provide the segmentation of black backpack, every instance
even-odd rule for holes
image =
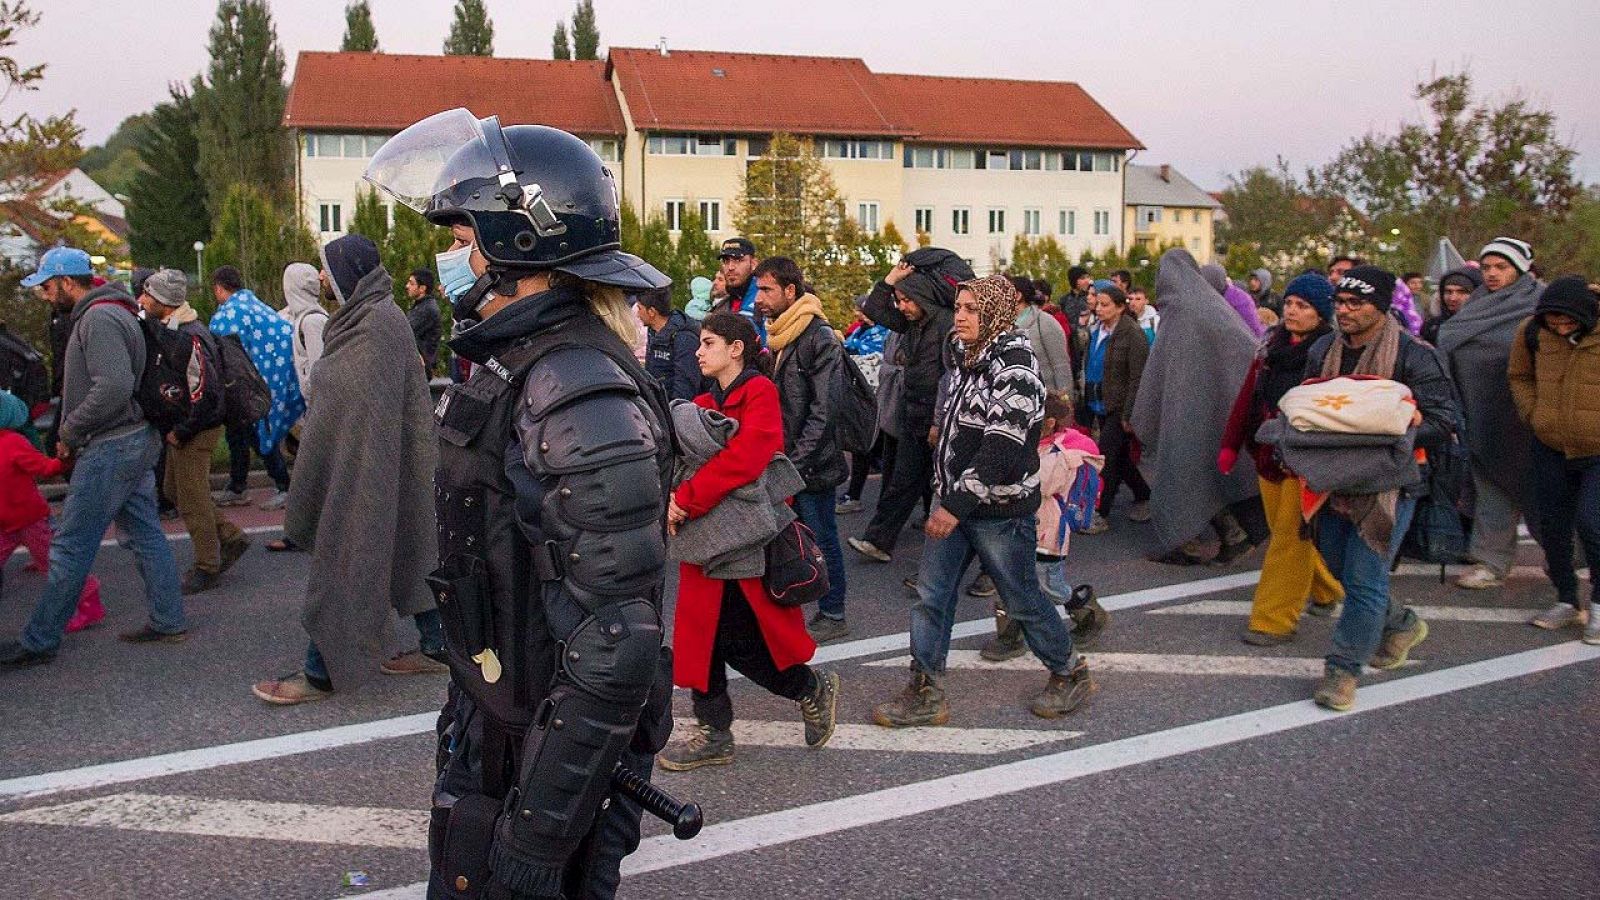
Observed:
[[[43,356],[23,338],[10,331],[4,324],[0,324],[0,387],[9,391],[24,401],[31,409],[50,400],[50,380]]]
[[[164,436],[189,418],[191,410],[191,397],[187,374],[193,349],[189,336],[149,318],[139,317],[130,299],[108,299],[97,301],[90,306],[114,305],[135,316],[145,343],[146,359],[135,392],[135,398],[146,420]]]
[[[869,453],[875,441],[878,419],[876,392],[851,356],[843,353],[844,383],[836,423],[836,436],[839,447],[844,451],[861,454]]]
[[[218,361],[223,387],[223,422],[229,430],[239,430],[251,428],[271,410],[272,400],[270,389],[251,359],[237,334],[217,335]]]
[[[766,545],[764,584],[773,602],[780,607],[796,607],[820,600],[831,588],[824,558],[812,532],[798,519],[792,522]]]

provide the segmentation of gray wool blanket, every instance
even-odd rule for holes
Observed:
[[[804,481],[786,456],[777,453],[759,478],[732,491],[707,514],[685,521],[669,539],[668,548],[672,560],[702,566],[707,577],[726,581],[765,575],[765,546],[785,527],[797,518],[785,501],[804,488]],[[673,485],[682,484],[725,447],[738,428],[738,423],[720,412],[702,408],[681,399],[672,404],[671,415],[679,452]]]
[[[1263,423],[1255,437],[1260,444],[1277,446],[1285,466],[1304,480],[1313,492],[1356,496],[1373,495],[1414,485],[1420,481],[1420,472],[1413,453],[1416,429],[1410,428],[1402,435],[1373,435],[1302,431],[1289,424],[1287,417],[1280,416]]]
[[[324,352],[313,372],[316,402],[305,417],[284,526],[285,537],[311,551],[303,625],[326,661],[333,684],[340,690],[354,689],[376,672],[392,645],[395,614],[410,616],[433,607],[434,601],[423,579],[438,559],[432,483],[438,452],[428,387],[405,314],[393,303],[391,278],[381,267],[365,276],[326,326]]]

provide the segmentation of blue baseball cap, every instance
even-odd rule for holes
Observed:
[[[56,247],[48,251],[41,257],[37,271],[21,280],[21,286],[28,288],[33,288],[52,278],[59,276],[89,276],[93,274],[90,257],[84,250],[70,247]]]

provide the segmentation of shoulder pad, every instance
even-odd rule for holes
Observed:
[[[582,346],[569,346],[552,351],[540,359],[529,372],[523,388],[521,400],[524,415],[536,420],[577,399],[599,393],[616,392],[638,395],[638,385],[622,368],[601,350]]]

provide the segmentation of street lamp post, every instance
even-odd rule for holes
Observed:
[[[203,254],[205,247],[205,243],[198,240],[193,243],[193,248],[196,254],[196,283],[199,284],[203,281]]]

